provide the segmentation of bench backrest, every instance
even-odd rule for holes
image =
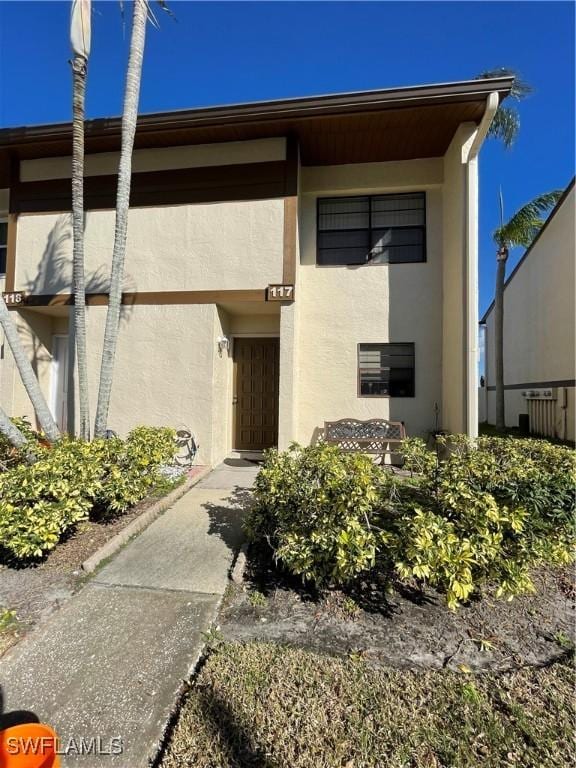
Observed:
[[[331,444],[336,444],[344,451],[359,451],[369,453],[389,453],[393,452],[391,447],[402,442],[406,437],[404,423],[380,419],[360,420],[348,418],[337,421],[324,423],[324,441]]]

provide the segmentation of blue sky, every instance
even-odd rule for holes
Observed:
[[[480,224],[480,312],[489,305],[493,292],[495,257],[490,234],[498,222],[497,188],[502,185],[507,215],[536,194],[567,185],[574,172],[574,4],[570,2],[229,2],[170,2],[176,22],[158,10],[161,30],[149,29],[141,101],[141,112],[255,100],[466,79],[485,69],[506,66],[517,70],[535,91],[521,106],[521,134],[513,150],[506,151],[495,142],[487,142],[481,153]],[[68,32],[70,2],[35,2],[0,0],[0,125],[7,126],[70,120],[71,112]],[[118,1],[95,2],[87,107],[91,118],[120,114],[128,36],[123,30]],[[522,253],[512,253],[510,270]]]

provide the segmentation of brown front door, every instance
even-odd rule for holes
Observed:
[[[279,338],[237,338],[234,342],[234,449],[239,450],[260,450],[277,445],[278,427],[279,373]]]

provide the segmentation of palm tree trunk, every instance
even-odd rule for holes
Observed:
[[[40,388],[38,381],[28,357],[24,349],[16,327],[6,306],[4,299],[0,296],[0,322],[13,355],[22,381],[30,399],[41,427],[49,442],[53,443],[60,438],[60,433]]]
[[[120,316],[126,245],[131,178],[132,156],[136,127],[148,8],[145,0],[135,0],[134,5],[131,40],[126,82],[122,123],[121,149],[117,190],[115,233],[112,261],[110,288],[102,355],[97,408],[94,433],[96,438],[105,436],[109,409]]]
[[[497,262],[494,320],[495,352],[495,377],[496,399],[496,429],[505,430],[505,403],[504,380],[504,289],[506,266],[508,251],[505,246],[498,250]]]
[[[14,425],[4,410],[0,406],[0,431],[16,449],[24,452],[27,460],[29,463],[33,463],[37,459],[28,447],[28,441],[21,431]]]
[[[84,249],[84,124],[87,61],[84,56],[76,54],[72,62],[73,78],[73,143],[72,166],[72,211],[73,233],[73,274],[74,296],[73,318],[78,370],[79,396],[80,437],[85,440],[90,440],[90,426],[88,380],[86,330]]]

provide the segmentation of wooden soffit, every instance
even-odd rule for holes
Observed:
[[[398,160],[443,156],[459,124],[466,122],[479,122],[484,114],[488,93],[497,91],[501,100],[509,94],[513,78],[504,77],[436,85],[332,95],[301,99],[294,99],[140,115],[135,142],[136,149],[244,140],[281,136],[297,137],[302,165],[324,165]],[[0,186],[18,160],[71,154],[71,123],[4,129],[0,131]],[[90,153],[116,151],[119,147],[121,122],[118,118],[92,120],[86,123],[86,150]]]

